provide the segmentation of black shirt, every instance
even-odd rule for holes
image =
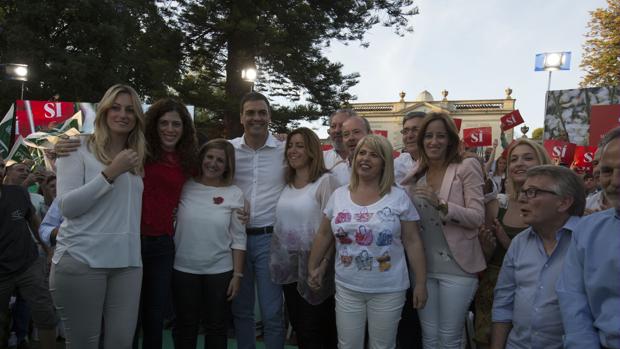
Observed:
[[[23,187],[11,185],[0,185],[0,280],[5,280],[16,274],[23,272],[37,259],[38,253],[37,246],[31,235],[29,224],[29,220],[35,212],[34,208],[31,203],[29,194]]]

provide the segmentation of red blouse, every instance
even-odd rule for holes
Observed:
[[[177,154],[172,152],[164,154],[162,160],[144,165],[145,175],[143,179],[144,186],[142,207],[141,226],[141,234],[147,236],[151,236],[174,235],[174,227],[173,225],[175,212],[179,202],[183,186],[187,178],[184,174]]]

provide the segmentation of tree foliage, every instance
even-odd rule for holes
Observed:
[[[542,140],[543,138],[544,129],[542,128],[537,128],[533,130],[532,133],[531,139],[536,140]]]
[[[208,108],[212,102],[217,108],[222,108],[226,134],[230,137],[240,135],[238,102],[243,94],[250,90],[250,84],[241,80],[241,69],[255,65],[260,70],[256,88],[272,97],[278,97],[295,103],[305,98],[305,108],[295,108],[296,115],[313,119],[335,108],[341,103],[354,97],[349,94],[348,89],[357,83],[358,74],[342,74],[342,64],[329,61],[321,50],[335,40],[347,42],[358,41],[363,45],[365,32],[379,22],[392,27],[401,35],[412,30],[408,25],[408,18],[417,13],[417,8],[412,7],[412,0],[396,0],[392,1],[374,0],[358,1],[350,0],[336,1],[298,0],[280,1],[258,0],[198,0],[183,2],[174,18],[177,24],[186,34],[184,49],[187,57],[185,68],[190,78],[185,80],[177,90],[185,98],[198,88],[211,98],[202,101]],[[285,109],[281,113],[292,111]]]
[[[93,0],[58,0],[54,1],[36,0],[29,1],[13,0],[4,0],[0,6],[0,62],[24,63],[29,65],[29,80],[25,85],[25,98],[46,100],[59,93],[61,100],[97,102],[109,86],[121,82],[131,84],[142,96],[155,98],[169,94],[169,87],[177,84],[180,78],[182,32],[167,25],[158,8],[152,1],[142,0],[107,1]],[[0,85],[0,109],[7,110],[9,104],[19,97],[18,82],[2,81]]]
[[[616,86],[620,86],[620,1],[616,0],[607,0],[608,8],[600,8],[591,12],[591,18],[588,24],[589,31],[585,34],[586,40],[583,46],[584,53],[582,62],[580,66],[586,73],[581,83],[581,87],[593,87]]]

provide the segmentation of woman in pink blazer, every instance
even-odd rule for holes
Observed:
[[[478,227],[484,222],[483,183],[483,174],[479,163],[474,159],[463,159],[459,150],[459,137],[454,122],[446,113],[429,113],[421,126],[418,139],[419,165],[416,171],[404,181],[407,185],[408,191],[421,217],[420,225],[427,258],[428,282],[428,300],[425,308],[418,311],[422,327],[424,348],[461,348],[462,330],[467,310],[478,286],[477,273],[487,268],[478,237]]]

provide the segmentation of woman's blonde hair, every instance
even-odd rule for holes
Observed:
[[[112,107],[117,97],[121,94],[127,94],[131,97],[135,120],[135,125],[129,134],[127,140],[126,148],[134,150],[137,154],[139,159],[139,166],[129,171],[132,173],[142,175],[144,162],[146,154],[146,143],[144,133],[145,122],[140,99],[135,90],[129,86],[120,84],[116,84],[108,89],[98,104],[94,123],[95,129],[93,134],[89,139],[89,148],[97,159],[101,162],[107,165],[111,163],[114,158],[108,152],[108,147],[111,141],[110,130],[106,118],[108,110]]]
[[[394,183],[393,147],[385,137],[371,134],[361,139],[355,149],[353,157],[352,170],[349,187],[349,190],[353,191],[356,190],[359,184],[359,175],[357,171],[358,154],[363,146],[367,147],[378,154],[383,161],[383,167],[379,183],[380,195],[382,196],[389,193]]]
[[[539,144],[531,140],[524,138],[520,138],[511,143],[509,147],[506,158],[506,177],[510,185],[511,191],[512,189],[511,198],[516,200],[521,186],[516,184],[510,175],[509,171],[512,153],[517,146],[524,145],[529,146],[534,152],[537,158],[539,163],[538,165],[547,165],[552,163],[545,148]]]

